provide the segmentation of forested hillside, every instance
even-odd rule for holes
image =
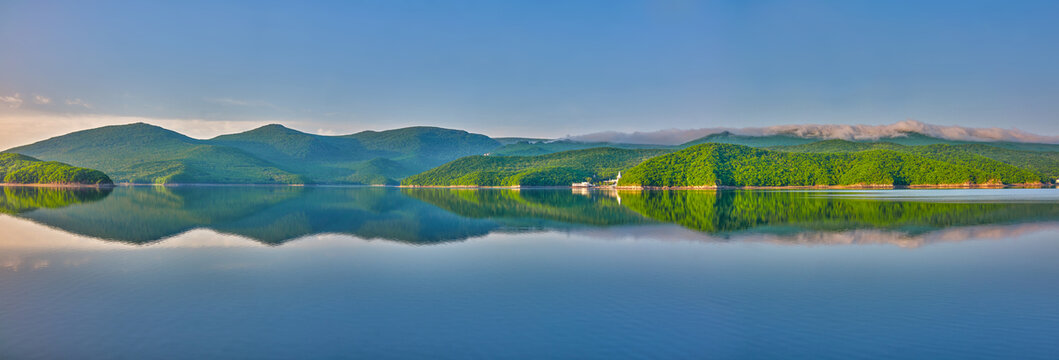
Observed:
[[[934,153],[913,153],[882,149],[845,153],[799,153],[765,150],[738,145],[707,143],[648,160],[628,170],[618,185],[627,186],[688,187],[701,186],[825,186],[848,185],[897,185],[1010,184],[1041,182],[1039,174],[977,155],[942,151]]]
[[[619,170],[631,167],[647,159],[667,152],[667,150],[649,149],[638,150],[609,148],[595,148],[591,149],[570,151],[534,156],[470,156],[459,159],[417,175],[411,176],[402,181],[402,185],[420,186],[567,186],[574,182],[590,180],[603,180],[615,176]]]
[[[113,184],[110,178],[100,171],[72,166],[54,161],[45,162],[28,156],[12,153],[0,153],[0,183],[15,184],[56,184],[79,185],[109,185]]]
[[[780,146],[767,148],[771,150],[805,153],[846,153],[877,149],[886,149],[900,152],[939,158],[962,163],[979,165],[978,157],[984,157],[1009,165],[1032,171],[1040,175],[1041,179],[1047,182],[1053,182],[1059,175],[1059,152],[1049,151],[1039,151],[1017,150],[979,143],[973,144],[939,144],[919,146],[907,146],[886,142],[869,143],[840,140],[828,140],[813,143],[791,146]]]

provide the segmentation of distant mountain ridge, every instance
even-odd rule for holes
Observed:
[[[902,132],[892,135],[869,138],[851,139],[840,139],[818,136],[805,136],[790,132],[767,135],[743,135],[734,133],[729,130],[705,136],[682,144],[677,147],[684,148],[705,143],[721,143],[757,147],[789,146],[807,144],[822,141],[837,140],[861,143],[878,143],[883,142],[909,146],[941,144],[983,144],[1017,150],[1040,151],[1059,151],[1059,144],[1034,143],[1030,142],[954,140],[931,136],[916,132]]]
[[[125,125],[108,126],[76,132],[5,151],[102,170],[119,183],[163,183],[303,184],[308,183],[339,184],[396,184],[396,179],[417,173],[463,156],[485,153],[500,146],[498,142],[484,135],[469,133],[465,131],[428,127],[416,127],[382,131],[368,131],[342,136],[329,136],[309,134],[274,124],[240,133],[220,136],[206,140],[195,139],[154,125],[136,123]]]

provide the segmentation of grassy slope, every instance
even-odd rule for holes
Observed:
[[[765,150],[738,145],[709,143],[695,146],[673,153],[653,158],[628,170],[624,175],[620,185],[639,186],[795,186],[884,184],[889,185],[926,185],[974,183],[979,184],[1000,182],[1005,184],[1035,182],[1040,180],[1038,174],[977,155],[956,152],[916,153],[879,149],[848,153],[797,153]]]
[[[613,177],[618,171],[630,167],[647,159],[667,152],[667,150],[649,149],[637,150],[609,148],[594,148],[534,156],[469,156],[448,163],[420,174],[404,179],[403,185],[434,186],[464,185],[489,186],[544,186],[565,185],[591,178],[598,180]]]
[[[95,170],[71,166],[63,163],[51,161],[46,162],[24,155],[13,153],[0,153],[0,182],[14,184],[69,184],[92,185],[109,185],[114,183],[105,173]]]

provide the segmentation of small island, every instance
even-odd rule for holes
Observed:
[[[30,185],[35,186],[112,186],[114,182],[105,174],[97,170],[77,167],[54,161],[42,161],[35,158],[15,153],[0,153],[0,185],[9,186],[13,185],[22,186]]]

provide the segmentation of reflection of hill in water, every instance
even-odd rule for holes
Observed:
[[[139,187],[135,188],[119,188],[104,200],[68,208],[23,213],[18,216],[69,232],[104,239],[133,243],[148,243],[198,228],[205,228],[255,239],[264,243],[275,244],[312,234],[333,233],[349,234],[364,238],[376,238],[421,243],[459,240],[486,234],[497,226],[491,222],[460,217],[403,195],[391,189],[371,188],[260,187]]]
[[[581,193],[550,189],[513,190],[507,189],[403,189],[404,194],[431,204],[464,217],[495,220],[510,228],[564,229],[573,227],[625,225],[649,223],[653,221],[619,204],[612,192],[585,191]]]
[[[2,195],[0,195],[0,213],[13,214],[18,214],[42,208],[52,209],[65,207],[71,205],[101,200],[113,190],[109,188],[64,188],[42,187],[2,187]]]
[[[980,226],[1009,227],[1019,224],[1059,221],[1059,202],[1031,202],[1015,203],[933,202],[842,197],[813,192],[767,191],[653,191],[635,192],[548,190],[483,190],[311,187],[137,187],[113,190],[34,188],[4,188],[0,200],[0,211],[72,233],[136,244],[149,243],[200,227],[247,237],[270,245],[314,234],[331,233],[423,244],[461,240],[500,231],[613,229],[617,232],[633,232],[634,228],[666,236],[659,226],[639,227],[645,224],[672,223],[714,237],[762,236],[799,243],[840,243],[851,234],[876,242],[906,243],[909,237]]]

